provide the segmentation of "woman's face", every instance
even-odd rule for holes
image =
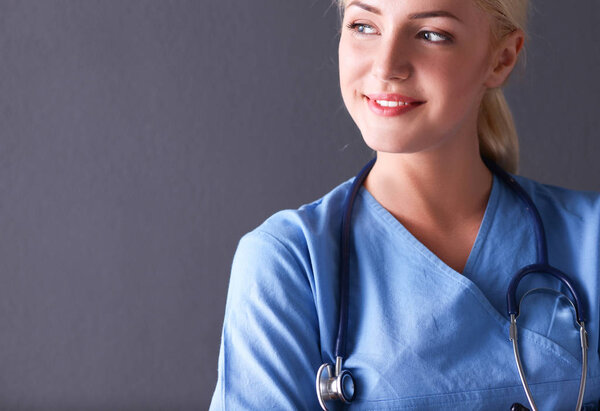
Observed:
[[[339,47],[339,62],[341,91],[346,107],[359,128],[368,146],[377,151],[403,153],[431,150],[453,141],[478,138],[476,128],[478,109],[493,70],[490,40],[490,22],[488,16],[471,1],[441,0],[345,0],[346,7]]]

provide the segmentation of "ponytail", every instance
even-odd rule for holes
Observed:
[[[516,173],[518,169],[519,153],[518,137],[512,114],[501,88],[495,88],[493,89],[488,89],[484,95],[480,106],[477,124],[478,136],[481,155],[493,161],[509,173]]]

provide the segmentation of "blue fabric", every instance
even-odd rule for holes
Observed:
[[[358,396],[349,409],[374,410],[435,409],[444,410],[508,410],[514,401],[529,406],[520,382],[509,338],[509,321],[506,312],[506,289],[516,270],[535,261],[534,225],[522,202],[496,176],[479,233],[462,274],[454,271],[423,245],[362,187],[356,200],[352,218],[350,272],[350,296],[346,367],[355,375]],[[337,300],[340,229],[344,195],[354,179],[350,179],[317,201],[294,210],[280,211],[241,239],[233,262],[218,367],[218,380],[210,410],[267,409],[319,409],[315,389],[315,372],[323,362],[333,362],[338,310]],[[585,404],[600,400],[599,328],[600,196],[596,193],[572,191],[516,177],[537,205],[546,229],[549,263],[570,276],[586,302],[589,338],[588,377]],[[581,353],[572,310],[562,297],[545,293],[534,293],[524,300],[519,319],[519,344],[528,380],[539,409],[574,409],[581,371]],[[557,280],[531,274],[519,285],[518,296],[533,287],[551,287],[565,291]]]

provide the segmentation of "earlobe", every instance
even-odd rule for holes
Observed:
[[[509,34],[502,40],[494,54],[494,62],[493,67],[485,84],[488,88],[494,88],[502,86],[512,71],[518,60],[518,56],[524,44],[524,33],[521,29],[517,29]]]

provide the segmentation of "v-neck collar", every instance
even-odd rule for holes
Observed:
[[[410,244],[420,253],[440,269],[451,274],[467,277],[474,272],[476,265],[488,234],[498,206],[499,190],[500,183],[495,175],[493,175],[492,186],[482,221],[462,274],[453,269],[444,262],[434,253],[421,242],[407,229],[386,209],[378,202],[364,186],[360,188],[359,195],[366,203],[384,222],[390,228],[402,236],[404,241]]]

